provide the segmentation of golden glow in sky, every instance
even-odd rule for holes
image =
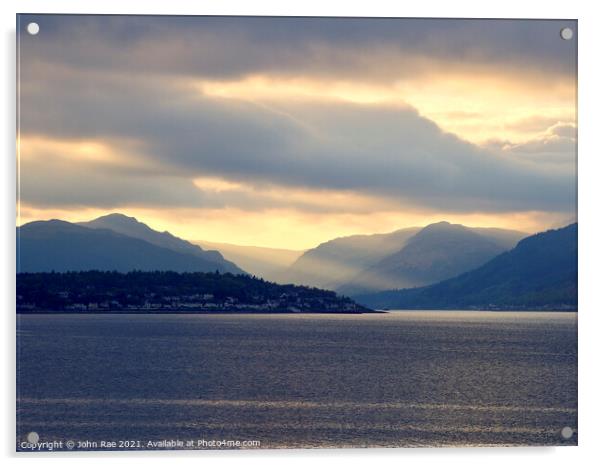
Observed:
[[[555,82],[552,90],[538,79],[523,75],[512,76],[489,73],[477,74],[465,72],[422,76],[415,79],[406,78],[390,84],[381,84],[324,80],[271,78],[267,76],[252,76],[236,81],[203,81],[193,83],[193,87],[203,93],[211,96],[269,103],[277,106],[279,101],[328,99],[364,104],[407,104],[417,108],[420,114],[436,122],[441,128],[473,143],[480,144],[492,139],[511,140],[518,143],[528,141],[547,129],[551,122],[575,123],[575,83],[571,80]],[[548,125],[535,126],[521,125],[525,120],[534,119],[544,115]]]
[[[385,233],[411,226],[424,226],[444,220],[474,227],[482,226],[513,229],[529,233],[534,233],[548,227],[564,225],[572,221],[562,215],[539,212],[531,212],[500,214],[456,214],[429,212],[380,212],[360,214],[333,214],[329,215],[305,213],[284,209],[274,209],[252,212],[235,209],[204,210],[194,209],[152,209],[132,206],[115,209],[38,209],[22,205],[19,225],[36,220],[60,219],[72,222],[87,221],[117,211],[136,218],[158,231],[168,231],[183,239],[298,250],[308,249],[333,238],[358,234]]]

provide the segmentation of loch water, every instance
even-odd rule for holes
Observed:
[[[225,448],[394,447],[518,445],[575,445],[577,441],[577,313],[559,312],[400,311],[383,314],[343,315],[312,314],[258,315],[97,315],[17,315],[17,449],[27,449],[27,434],[37,432],[40,442],[68,442],[72,449]],[[568,439],[560,433],[566,426],[573,431]]]

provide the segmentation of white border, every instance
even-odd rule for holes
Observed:
[[[369,461],[377,461],[381,464],[407,462],[426,464],[493,465],[523,464],[544,462],[548,465],[589,464],[601,456],[597,450],[601,419],[599,396],[602,391],[599,374],[602,336],[602,303],[597,288],[600,282],[602,210],[600,206],[601,147],[599,116],[601,107],[600,88],[602,81],[600,51],[600,9],[595,2],[585,0],[530,2],[522,0],[501,0],[490,2],[464,0],[403,2],[397,1],[306,0],[293,3],[274,0],[223,0],[219,2],[175,0],[89,0],[85,2],[72,0],[7,0],[0,2],[3,46],[2,100],[3,104],[1,132],[3,137],[2,178],[2,263],[0,284],[3,301],[3,340],[2,345],[5,373],[1,384],[3,421],[0,436],[3,456],[11,463],[18,457],[25,465],[38,458],[57,463],[71,462],[97,464],[109,459],[121,462],[129,459],[154,464],[163,464],[167,459],[194,463],[246,461],[249,465],[327,463],[363,464]],[[580,299],[579,336],[579,447],[463,449],[393,449],[219,452],[87,453],[27,455],[14,453],[15,423],[14,419],[15,371],[14,349],[15,217],[15,52],[15,16],[16,12],[27,13],[211,14],[354,16],[556,18],[577,18],[579,22],[579,261],[579,295]]]

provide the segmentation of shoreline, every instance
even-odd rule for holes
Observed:
[[[73,315],[84,315],[91,314],[95,315],[116,314],[146,315],[159,314],[165,315],[174,314],[180,315],[185,314],[193,315],[198,314],[232,315],[243,314],[269,315],[292,314],[316,314],[325,315],[334,314],[338,315],[342,314],[349,315],[372,314],[386,314],[390,311],[378,310],[368,310],[359,312],[339,311],[326,312],[324,311],[306,311],[302,312],[294,311],[280,311],[270,312],[235,310],[237,311],[202,311],[180,310],[158,310],[154,311],[144,310],[143,311],[135,310],[79,311],[75,312],[71,311],[35,310],[31,310],[23,311],[17,310],[16,315],[50,314]]]
[[[237,310],[235,311],[210,311],[168,310],[145,311],[133,310],[85,311],[74,312],[70,311],[38,310],[16,311],[16,315],[106,315],[108,314],[123,315],[195,315],[199,314],[204,315],[287,315],[291,314],[314,315],[353,315],[376,314],[387,314],[409,312],[437,312],[446,313],[461,312],[482,313],[486,312],[497,313],[527,312],[530,313],[565,313],[578,314],[578,310],[560,309],[388,309],[386,310],[370,310],[359,312],[350,312],[344,311],[332,312],[310,311],[305,312],[291,311],[262,312]]]

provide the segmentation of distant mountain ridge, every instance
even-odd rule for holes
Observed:
[[[173,250],[177,252],[191,254],[224,267],[223,262],[227,262],[221,254],[217,251],[211,250],[212,251],[204,250],[199,246],[177,237],[168,232],[159,232],[150,228],[148,225],[137,220],[136,218],[117,213],[112,213],[87,222],[80,222],[76,224],[89,228],[100,229],[107,229],[128,236],[141,239],[157,246]],[[226,268],[231,267],[231,272],[242,272],[236,265],[230,262]]]
[[[342,294],[355,295],[366,292],[428,285],[457,275],[480,266],[497,255],[513,247],[524,234],[508,230],[477,228],[472,228],[447,222],[440,222],[426,226],[409,239],[399,251],[387,256],[371,267],[365,270],[348,283],[338,289]]]
[[[186,247],[180,243],[184,241],[169,235],[181,247],[179,251],[166,247],[161,247],[146,240],[126,235],[107,228],[92,228],[58,220],[32,222],[17,228],[17,272],[30,272],[104,270],[113,270],[123,272],[134,270],[150,271],[161,270],[170,270],[178,272],[215,272],[239,274],[245,273],[234,264],[225,260],[216,252],[207,253],[197,246],[190,245],[192,253],[184,252]],[[147,233],[151,238],[162,234],[147,228],[143,223],[135,227]],[[131,219],[130,224],[140,223]]]
[[[430,309],[497,308],[501,309],[526,308],[564,308],[577,309],[577,223],[562,228],[548,231],[530,236],[520,241],[515,248],[499,255],[480,267],[439,283],[424,287],[412,289],[383,291],[378,293],[355,296],[358,302],[376,308],[407,309]]]
[[[283,281],[293,283],[319,287],[333,290],[346,283],[364,270],[388,255],[393,253],[402,248],[406,241],[420,230],[419,226],[395,231],[391,233],[367,235],[356,235],[338,238],[325,242],[316,247],[305,252],[283,275]]]
[[[423,227],[411,227],[384,234],[358,235],[333,239],[305,252],[283,275],[283,282],[287,282],[330,289],[351,296],[365,292],[430,284],[479,266],[496,255],[515,246],[518,241],[527,235],[521,232],[496,228],[474,228],[440,222]]]
[[[440,222],[423,227],[411,227],[384,234],[358,235],[333,239],[305,252],[214,243],[198,242],[212,248],[220,248],[231,258],[239,259],[255,275],[277,283],[291,283],[331,290],[350,296],[385,290],[429,285],[478,267],[502,252],[511,248],[525,234],[517,231],[489,228],[474,228]],[[116,212],[90,221],[73,224],[57,220],[34,222],[18,227],[19,268],[24,272],[103,270],[115,270],[125,272],[132,270],[171,270],[179,272],[214,272],[240,274],[245,272],[235,263],[225,259],[217,250],[206,250],[198,245],[177,237],[168,232],[160,232],[133,218]]]

